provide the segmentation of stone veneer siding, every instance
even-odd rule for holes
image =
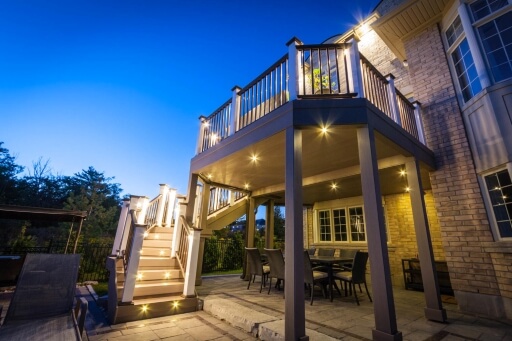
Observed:
[[[494,295],[500,295],[495,272],[490,255],[482,250],[482,243],[493,240],[477,178],[473,161],[456,97],[438,27],[434,24],[404,42],[408,60],[411,80],[415,96],[422,104],[422,113],[427,145],[435,154],[437,170],[430,174],[432,188],[453,288],[457,291]]]

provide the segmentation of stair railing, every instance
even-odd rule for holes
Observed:
[[[137,271],[138,271],[144,235],[147,226],[144,224],[137,224],[136,210],[130,210],[130,214],[127,223],[129,223],[129,227],[126,248],[123,256],[125,279],[121,302],[126,303],[132,302],[137,275]]]
[[[195,297],[195,281],[196,277],[199,252],[201,229],[193,227],[189,224],[184,216],[180,214],[179,221],[179,243],[176,252],[176,257],[185,278],[183,296],[186,297]]]

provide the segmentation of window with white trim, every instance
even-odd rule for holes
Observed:
[[[508,238],[512,237],[512,182],[511,177],[507,169],[504,169],[488,175],[484,177],[488,193],[499,235],[502,238]]]
[[[352,206],[354,207],[349,207],[318,210],[318,240],[321,242],[366,242],[366,233],[364,217],[364,211],[362,206]]]
[[[512,13],[510,10],[510,0],[477,0],[468,5],[473,18],[473,24],[475,28],[491,74],[495,82],[498,82],[512,77]]]
[[[456,74],[458,87],[464,101],[465,103],[476,94],[482,90],[479,78],[469,46],[469,45],[464,33],[460,17],[458,15],[445,32],[445,37],[448,47],[448,53],[450,57],[453,68]]]

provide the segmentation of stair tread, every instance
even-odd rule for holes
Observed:
[[[169,302],[187,300],[191,298],[185,298],[180,295],[182,294],[176,295],[168,294],[166,295],[159,295],[152,297],[143,296],[139,297],[134,297],[133,302],[134,305],[145,304],[157,303],[162,302]]]
[[[137,282],[135,286],[136,288],[147,287],[156,287],[169,285],[174,284],[182,284],[184,283],[184,279],[168,279],[166,280],[153,280],[143,281]]]

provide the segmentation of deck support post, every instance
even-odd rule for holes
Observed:
[[[361,68],[360,63],[360,54],[358,48],[358,41],[354,35],[348,42],[350,45],[348,53],[347,64],[348,73],[347,74],[350,89],[348,89],[349,92],[356,93],[356,98],[363,98],[364,96],[363,84]]]
[[[286,129],[285,146],[285,203],[286,207],[285,214],[286,227],[285,240],[286,245],[285,252],[285,278],[288,278],[285,282],[285,334],[287,340],[308,340],[305,330],[304,274],[303,217],[302,178],[302,131],[292,126]]]
[[[275,222],[274,215],[274,200],[272,199],[267,202],[266,209],[266,220],[267,224],[265,231],[265,247],[271,249],[274,247],[274,227]]]
[[[370,125],[357,129],[357,137],[359,157],[364,208],[364,213],[371,273],[371,278],[373,293],[375,324],[375,328],[372,332],[373,340],[389,340],[398,341],[402,340],[402,333],[397,330],[396,314],[394,303],[386,235],[378,170],[374,130]]]
[[[424,199],[424,194],[418,160],[411,157],[406,162],[406,173],[411,203],[418,250],[421,267],[421,273],[424,290],[426,305],[424,312],[427,319],[439,322],[446,322],[446,312],[442,305],[434,257]]]
[[[241,89],[239,86],[234,86],[232,89],[232,98],[230,112],[230,116],[229,131],[228,136],[233,135],[238,129],[238,122],[240,115],[240,95],[238,94]]]

